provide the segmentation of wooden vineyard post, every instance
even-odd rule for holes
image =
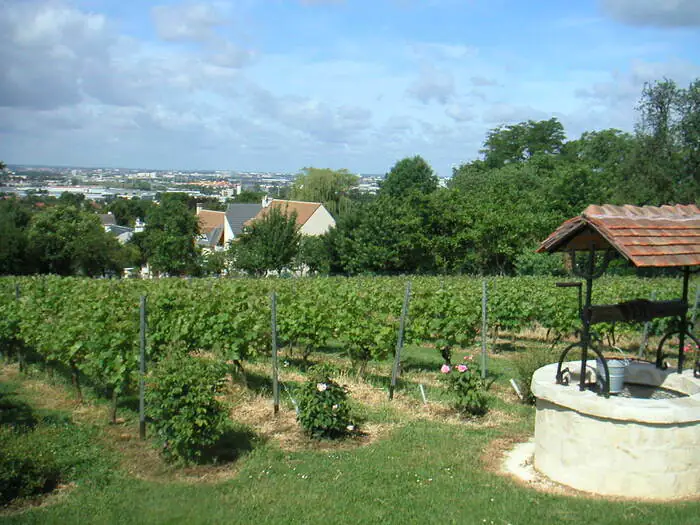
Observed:
[[[276,310],[276,294],[273,290],[271,298],[271,330],[272,370],[273,403],[273,411],[276,416],[279,412],[280,396],[278,376],[278,360],[277,337]]]
[[[410,297],[411,287],[411,281],[407,282],[405,294],[400,321],[394,363],[392,369],[391,381],[389,391],[389,400],[393,399],[394,392],[400,367],[401,352],[403,344],[405,325]]]
[[[646,354],[648,343],[649,332],[651,325],[651,321],[646,321],[644,324],[642,338],[639,349],[638,356],[640,358],[644,357]],[[654,301],[656,298],[656,291],[652,291],[650,298],[651,301]]]
[[[139,436],[142,440],[146,438],[145,403],[145,375],[146,371],[145,364],[146,357],[145,353],[146,347],[146,295],[140,296],[140,352],[139,385]]]
[[[18,360],[20,373],[24,373],[26,369],[25,362],[24,353],[21,345],[17,345]],[[19,303],[20,297],[20,287],[19,283],[15,283],[15,301]]]
[[[487,309],[488,305],[487,288],[487,282],[484,278],[482,282],[482,317],[481,340],[481,375],[482,379],[486,378],[487,372],[487,338],[488,322]]]

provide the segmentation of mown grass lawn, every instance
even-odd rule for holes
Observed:
[[[106,424],[73,414],[74,423],[67,431],[102,435],[83,449],[83,464],[95,464],[78,472],[73,486],[42,500],[42,505],[0,515],[0,523],[141,523],[324,523],[377,523],[544,524],[551,523],[624,524],[699,524],[700,501],[661,504],[606,500],[580,495],[566,496],[536,491],[496,472],[503,443],[532,434],[534,409],[513,403],[505,392],[512,369],[508,352],[489,360],[496,379],[493,409],[508,416],[490,425],[398,416],[387,408],[366,407],[364,416],[371,421],[392,421],[390,431],[368,444],[355,448],[284,450],[274,439],[262,440],[228,469],[228,476],[218,477],[199,470],[196,476],[181,477],[166,469],[166,474],[142,480],[120,456],[120,445],[111,442],[114,432]],[[407,396],[419,396],[417,385],[434,372],[439,359],[432,350],[407,348],[402,393]],[[44,393],[6,368],[0,379],[28,403],[47,414]],[[66,416],[81,410],[69,407],[53,409]],[[438,387],[429,388],[429,397],[439,397]],[[134,426],[133,415],[127,415],[126,426]],[[131,442],[132,449],[151,445]],[[371,382],[383,383],[380,373]],[[387,369],[382,363],[375,370]]]

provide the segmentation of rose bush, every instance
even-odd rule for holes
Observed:
[[[315,438],[336,438],[344,436],[355,431],[355,425],[351,419],[346,389],[331,379],[329,371],[326,367],[316,367],[311,369],[308,381],[301,386],[297,395],[298,412],[297,419],[304,430]]]
[[[486,386],[484,382],[481,378],[478,371],[473,369],[467,364],[460,364],[453,367],[445,364],[439,370],[447,382],[448,386],[448,390],[454,393],[456,398],[453,405],[455,409],[463,415],[474,416],[482,416],[488,412],[489,399],[485,392]],[[464,357],[467,362],[471,361],[471,356]]]

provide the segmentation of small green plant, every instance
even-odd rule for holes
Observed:
[[[194,357],[188,354],[175,354],[167,357],[159,363],[148,386],[146,400],[148,414],[152,421],[164,455],[170,460],[185,462],[201,462],[209,450],[221,439],[227,428],[227,418],[224,408],[218,398],[224,384],[225,368],[223,364],[200,357]]]
[[[346,389],[331,379],[329,369],[323,365],[318,367],[312,367],[308,381],[300,387],[297,400],[298,406],[297,418],[303,429],[315,438],[339,438],[357,431],[356,427],[351,418]]]
[[[524,404],[534,405],[536,400],[534,395],[531,390],[531,385],[532,377],[536,370],[554,361],[555,359],[551,352],[546,349],[541,348],[539,349],[529,350],[514,359],[514,364],[516,372],[516,379],[521,391]]]
[[[486,385],[479,375],[479,372],[465,363],[457,365],[453,367],[446,364],[442,365],[440,371],[444,376],[448,384],[448,389],[456,395],[456,399],[453,406],[459,412],[464,415],[471,416],[482,416],[488,412],[489,401],[485,391]],[[470,357],[465,357],[465,361],[469,361]]]

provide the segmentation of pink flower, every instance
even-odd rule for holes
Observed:
[[[445,364],[443,364],[440,370],[441,373],[446,374],[450,373],[451,369],[451,368],[449,365]]]
[[[464,372],[468,371],[468,367],[465,365],[464,365],[461,364],[456,367],[457,369],[460,373],[464,373]]]

